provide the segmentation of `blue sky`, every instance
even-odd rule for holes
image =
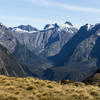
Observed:
[[[100,0],[0,0],[0,22],[1,22],[8,26],[16,26],[22,24],[29,24],[40,29],[44,27],[45,25],[46,24],[51,23],[55,23],[62,24],[66,21],[71,21],[76,27],[80,27],[82,25],[87,23],[92,24],[99,23],[100,21]]]

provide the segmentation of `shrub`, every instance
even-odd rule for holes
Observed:
[[[18,100],[18,98],[17,97],[13,97],[13,96],[6,97],[4,100]],[[3,100],[3,99],[2,100]]]
[[[92,91],[89,93],[93,96],[99,96],[98,92],[94,91]]]
[[[53,86],[51,85],[47,85],[48,88],[53,88]]]
[[[33,90],[33,86],[29,86],[25,89],[28,90]]]
[[[73,82],[74,86],[78,87],[78,86],[82,87],[80,86],[85,86],[85,84],[80,82],[74,82],[74,84]]]
[[[72,81],[68,80],[62,80],[59,82],[61,85],[73,83]]]

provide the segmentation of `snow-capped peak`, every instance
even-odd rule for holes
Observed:
[[[69,22],[66,21],[63,25],[60,26],[60,30],[66,30],[66,31],[71,28],[73,28],[73,25]]]
[[[62,28],[72,28],[73,26],[71,23],[71,22],[66,21],[62,26]]]
[[[96,35],[100,37],[100,32],[96,34]]]
[[[0,25],[2,25],[3,27],[3,25],[0,21]]]
[[[91,28],[91,24],[86,24],[87,28],[87,30],[90,30]]]
[[[39,31],[34,27],[33,27],[30,25],[21,25],[19,26],[11,28],[13,27],[8,28],[11,29],[11,30],[16,32],[19,33],[31,33]]]
[[[87,30],[88,31],[94,27],[94,25],[88,24],[84,25],[86,26]]]
[[[63,27],[69,28],[73,27],[68,24],[64,24]]]
[[[19,28],[12,29],[15,31],[18,32],[29,32],[24,30],[23,30]]]
[[[31,31],[37,31],[39,30],[34,27],[30,25],[21,25],[16,28],[19,28],[23,30],[28,31],[30,32]]]
[[[6,29],[6,26],[2,23],[0,21],[0,27],[5,27]]]
[[[58,24],[54,23],[56,24],[48,24],[43,28],[46,30],[59,27]]]
[[[28,31],[18,28],[14,28],[11,30],[19,33],[29,33],[38,32],[36,31]]]
[[[66,20],[65,24],[71,26],[73,26],[71,22],[67,21]]]
[[[45,29],[49,29],[54,28],[54,25],[52,24],[48,24],[43,28]]]

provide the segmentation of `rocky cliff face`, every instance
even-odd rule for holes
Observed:
[[[65,79],[69,79],[75,81],[77,80],[78,81],[84,80],[87,77],[91,75],[99,68],[100,68],[100,58],[99,53],[100,47],[99,43],[100,45],[100,24],[95,24],[97,25],[93,26],[86,24],[86,25],[81,27],[77,34],[66,44],[58,55],[54,56],[49,58],[54,64],[56,67],[57,68],[47,69],[51,72],[53,72],[53,75],[51,75],[55,78],[53,79],[58,79],[58,80],[62,78]],[[63,76],[61,77],[59,77],[58,72]]]
[[[16,28],[12,28],[12,31],[16,34],[14,34],[21,44],[25,45],[29,50],[34,51],[35,51],[36,54],[43,54],[45,56],[53,56],[59,53],[62,48],[64,45],[65,44],[67,43],[69,39],[73,37],[77,31],[77,27],[76,29],[72,24],[66,22],[63,26],[60,26],[56,24],[48,24],[43,28],[45,29],[41,31],[37,31],[39,30],[32,32],[34,31],[29,31],[27,32],[23,31],[23,29],[18,26],[16,31]],[[22,31],[17,31],[20,30]]]
[[[14,33],[10,30],[12,29],[9,29],[2,24],[0,24],[0,44],[4,46],[10,53],[11,56],[13,56],[13,58],[17,60],[23,68],[24,71],[26,72],[27,76],[32,76],[39,77],[40,74],[42,70],[50,67],[51,65],[50,63],[50,65],[47,63],[49,62],[44,59],[44,58],[36,56],[34,53],[35,52],[33,52],[28,49],[27,48],[24,44],[23,46],[14,35]],[[22,28],[21,25],[20,27]],[[28,27],[30,30],[29,26]],[[9,60],[8,61],[9,63]]]
[[[71,24],[67,22],[64,26],[58,26],[57,24],[47,25],[44,28],[44,30],[40,31],[33,27],[28,25],[27,26],[21,25],[17,27],[7,29],[3,24],[1,24],[0,33],[1,31],[0,38],[0,43],[9,50],[10,54],[20,63],[27,75],[41,78],[45,78],[44,77],[43,71],[47,69],[52,67],[53,65],[43,56],[49,56],[56,55],[61,49],[65,43],[67,43],[70,38],[74,36],[77,31],[77,29]],[[42,55],[42,56],[39,55],[43,54]],[[39,56],[39,57],[37,56],[38,54]]]
[[[32,76],[36,77],[41,78],[42,74],[41,76],[43,70],[47,69],[48,68],[52,67],[52,64],[46,59],[40,56],[38,58],[38,56],[34,54],[35,53],[27,49],[24,45],[20,45],[18,42],[14,52],[12,54],[13,57],[22,65],[24,70],[27,74],[27,76]]]
[[[75,81],[81,81],[90,76],[99,68],[100,68],[100,57],[99,53],[100,49],[100,24],[92,25],[87,24],[81,27],[78,31],[77,33],[77,30],[70,22],[66,22],[63,26],[59,26],[58,24],[48,24],[43,28],[45,29],[41,31],[31,27],[21,25],[21,26],[8,29],[3,25],[1,23],[0,36],[0,43],[9,50],[10,54],[22,65],[24,70],[27,74],[28,75],[41,78],[44,79],[54,80],[59,81],[57,80],[67,79]]]
[[[26,74],[21,65],[12,57],[7,49],[0,45],[0,74],[3,75],[12,76],[16,76],[25,77],[26,75]]]
[[[5,26],[1,23],[0,24],[0,44],[1,44],[9,50],[9,52],[12,52],[10,53],[14,52],[15,48],[17,44],[16,43],[16,38],[14,38],[13,33]]]

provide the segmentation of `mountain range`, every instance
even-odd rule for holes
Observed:
[[[62,25],[58,25],[57,23],[53,24],[47,24],[42,31],[30,25],[22,25],[15,27],[11,27],[7,28],[6,26],[1,23],[0,24],[0,43],[1,47],[6,49],[8,54],[4,56],[14,58],[13,59],[13,64],[11,64],[11,67],[10,72],[9,76],[15,76],[15,75],[13,75],[14,70],[18,69],[21,71],[17,71],[21,74],[17,74],[17,72],[16,72],[16,76],[26,76],[31,76],[41,78],[41,79],[56,80],[56,81],[63,80],[82,81],[86,79],[95,73],[100,67],[100,53],[99,55],[100,47],[100,24],[92,25],[88,24],[84,25],[78,29],[69,22],[67,21]],[[8,75],[2,72],[2,68],[0,65],[0,74]],[[9,69],[7,69],[7,66],[3,66],[4,70],[6,67],[6,71],[9,72]],[[6,61],[4,59],[3,63],[8,65]],[[10,58],[8,60],[9,63]],[[19,65],[21,66],[17,66],[17,64]],[[3,52],[2,48],[1,51]]]

